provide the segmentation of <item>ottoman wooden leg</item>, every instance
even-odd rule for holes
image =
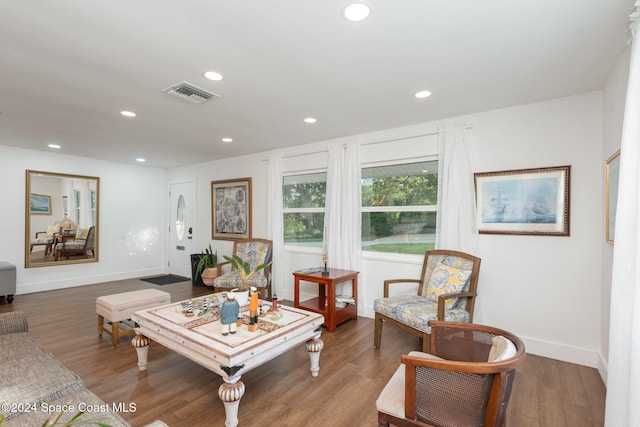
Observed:
[[[113,346],[117,346],[118,345],[119,337],[119,322],[112,322],[112,330]]]
[[[98,335],[101,336],[102,336],[104,320],[104,317],[100,315],[98,315]]]

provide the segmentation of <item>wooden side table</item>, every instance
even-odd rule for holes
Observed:
[[[324,277],[320,271],[307,273],[303,272],[293,272],[294,280],[294,307],[318,313],[324,315],[324,326],[326,326],[329,332],[334,332],[337,325],[342,323],[350,319],[357,319],[357,280],[359,272],[339,269],[329,268],[329,275]],[[352,290],[353,304],[348,304],[344,307],[336,307],[336,285],[349,281],[352,283]],[[318,297],[300,302],[300,281],[306,281],[318,284]]]

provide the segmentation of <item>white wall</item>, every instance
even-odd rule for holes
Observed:
[[[479,253],[482,261],[475,321],[507,329],[521,336],[529,352],[595,367],[600,349],[601,319],[601,265],[603,230],[602,122],[602,92],[592,93],[448,119],[473,126],[470,131],[475,170],[479,172],[567,165],[571,165],[571,237],[481,235]],[[168,171],[168,181],[193,178],[197,181],[197,215],[196,248],[204,248],[210,241],[211,230],[210,181],[251,176],[253,180],[253,237],[266,237],[266,198],[267,166],[264,154],[204,163]],[[421,258],[417,256],[401,256],[386,258],[364,258],[359,287],[359,315],[373,317],[373,300],[382,296],[382,281],[389,278],[419,277]],[[279,264],[284,270],[285,282],[274,284],[280,298],[293,299],[293,281],[290,274],[293,270],[321,264],[319,252],[298,250],[288,251]],[[440,123],[430,123],[356,136],[365,144],[403,138],[434,132]],[[322,151],[334,140],[285,150],[283,156]],[[414,148],[401,150],[396,147],[382,154],[391,158],[416,156]],[[233,244],[228,241],[213,241],[212,245],[221,254],[229,254]],[[314,154],[321,160],[324,154]]]
[[[17,268],[17,294],[69,287],[155,274],[167,271],[167,252],[166,185],[165,170],[103,161],[4,146],[0,146],[0,198],[3,207],[0,211],[0,219],[4,244],[0,246],[0,260],[13,263]],[[28,268],[24,268],[25,193],[26,169],[62,173],[95,176],[100,178],[99,243],[99,262],[93,263]]]
[[[196,184],[196,211],[195,226],[193,232],[195,253],[203,251],[211,242],[212,249],[217,250],[220,262],[223,255],[231,255],[234,241],[226,240],[211,240],[212,233],[211,200],[211,181],[252,177],[252,237],[259,238],[266,238],[267,234],[266,214],[267,198],[267,163],[265,154],[259,154],[250,156],[203,163],[167,170],[167,182],[176,182],[186,180],[193,180]]]

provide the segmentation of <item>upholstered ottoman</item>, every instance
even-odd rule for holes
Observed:
[[[7,302],[12,303],[14,296],[16,292],[16,268],[13,264],[6,262],[0,262],[0,296],[6,296]]]
[[[101,336],[104,331],[112,336],[114,346],[118,345],[119,337],[124,335],[136,333],[130,325],[128,329],[120,330],[120,323],[130,319],[132,312],[171,303],[171,297],[169,293],[154,289],[146,289],[121,293],[98,297],[96,300],[96,311],[98,315],[98,334]],[[104,325],[105,319],[112,324],[110,328]]]

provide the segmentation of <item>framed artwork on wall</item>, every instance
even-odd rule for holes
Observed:
[[[252,206],[251,189],[251,177],[238,179],[215,181],[211,181],[212,203],[212,239],[222,239],[231,240],[249,238],[251,237],[251,224],[252,220],[251,211]]]
[[[620,150],[617,150],[606,162],[606,174],[605,181],[606,195],[605,199],[606,211],[606,243],[614,243],[616,213],[618,196],[619,173],[620,161]]]
[[[484,234],[546,235],[559,236],[570,236],[570,166],[523,169],[492,172],[475,173],[476,201],[479,233]]]
[[[30,193],[30,198],[29,202],[30,208],[30,214],[43,215],[51,215],[51,197],[48,195],[42,195],[38,194]]]

